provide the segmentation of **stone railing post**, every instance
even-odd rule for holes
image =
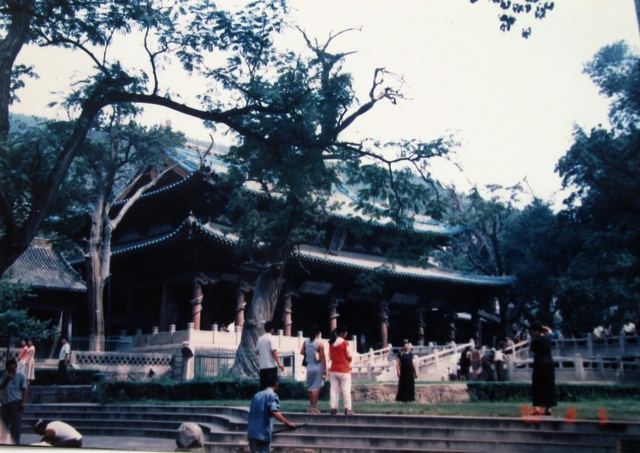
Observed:
[[[623,383],[624,383],[624,373],[625,375],[624,367],[624,363],[622,359],[623,358],[619,356],[615,358],[617,359],[619,371],[618,376],[618,382]]]
[[[592,334],[590,332],[587,336],[587,344],[589,355],[590,357],[594,357],[594,339]]]
[[[599,353],[596,357],[596,358],[598,365],[598,371],[600,376],[601,377],[599,378],[604,380],[605,376],[604,362],[602,357]]]
[[[218,328],[218,324],[217,323],[213,323],[211,328],[212,332],[212,344],[216,344]]]
[[[283,331],[282,329],[278,329],[276,333],[278,338],[278,346],[279,348],[282,347],[282,343],[283,341],[282,339],[283,335]]]
[[[576,354],[574,359],[575,373],[575,379],[578,381],[585,381],[584,361],[583,357],[579,354]]]
[[[182,380],[190,380],[194,378],[194,366],[195,362],[194,357],[194,352],[189,345],[189,341],[184,341],[181,352],[182,353],[183,361]]]
[[[515,365],[515,361],[513,357],[507,355],[505,356],[507,363],[507,369],[505,379],[507,381],[511,381],[513,376],[514,376]]]
[[[193,324],[192,322],[187,324],[186,339],[187,342],[191,342],[193,335],[193,334],[195,327],[194,322]]]
[[[623,357],[627,354],[627,350],[626,335],[622,332],[620,332],[618,336],[619,340],[619,343],[620,353]]]

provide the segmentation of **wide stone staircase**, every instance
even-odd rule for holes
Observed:
[[[381,415],[312,415],[304,413],[285,413],[286,417],[297,424],[306,424],[298,429],[275,434],[272,446],[274,452],[357,452],[361,451],[396,452],[572,452],[589,453],[640,451],[640,423],[611,421],[604,423],[595,421],[569,420],[548,417],[534,418],[493,418]],[[247,407],[120,405],[76,404],[29,404],[23,415],[23,431],[28,432],[36,419],[62,420],[74,426],[85,436],[141,437],[175,439],[178,427],[185,422],[196,423],[201,426],[206,438],[205,452],[248,452],[246,433]],[[284,426],[276,421],[275,431]]]

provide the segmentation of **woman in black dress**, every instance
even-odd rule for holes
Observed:
[[[396,398],[396,401],[407,402],[415,401],[415,378],[417,378],[417,371],[414,359],[414,355],[411,351],[411,344],[407,340],[403,346],[403,350],[398,355],[396,362],[396,368],[399,379],[398,390]]]
[[[532,393],[533,415],[542,415],[541,408],[544,408],[544,415],[551,415],[551,408],[557,405],[557,401],[555,383],[555,373],[554,364],[551,352],[551,329],[536,323],[530,328],[531,338],[530,350],[534,355],[534,359],[532,377]]]

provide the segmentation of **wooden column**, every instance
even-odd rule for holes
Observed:
[[[193,286],[191,303],[192,307],[192,322],[194,326],[194,330],[200,330],[201,314],[202,308],[203,294],[201,285],[198,281],[194,281]]]
[[[418,345],[420,346],[424,346],[425,342],[425,329],[426,325],[424,319],[424,310],[419,308],[416,312],[417,317],[418,321]]]
[[[457,330],[455,326],[455,313],[452,312],[447,314],[447,340],[450,342],[454,342],[455,344],[456,336],[456,332]]]
[[[340,315],[336,312],[339,305],[343,300],[339,298],[332,298],[329,305],[329,313],[330,331],[333,332],[337,327],[337,319]]]
[[[379,315],[380,323],[381,345],[382,348],[386,348],[388,345],[388,331],[389,319],[388,315],[389,301],[380,301],[380,308]]]
[[[283,321],[284,329],[283,335],[289,337],[291,336],[292,324],[292,298],[293,292],[286,292],[283,297],[284,306],[283,311]]]
[[[246,292],[248,292],[249,288],[247,284],[245,282],[241,283],[236,291],[235,320],[235,325],[236,331],[241,330],[244,323],[244,318],[246,305],[245,296]]]

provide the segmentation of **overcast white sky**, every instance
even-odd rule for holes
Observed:
[[[640,48],[640,41],[633,0],[558,0],[547,18],[542,21],[527,20],[534,30],[528,41],[520,37],[520,26],[506,34],[499,31],[498,8],[489,0],[481,0],[473,5],[467,0],[290,0],[293,19],[312,36],[324,41],[330,32],[362,27],[361,31],[346,34],[336,42],[335,50],[358,50],[347,60],[346,69],[353,73],[360,96],[366,98],[374,69],[381,66],[405,77],[407,101],[395,106],[378,106],[355,125],[354,132],[380,139],[413,138],[431,139],[453,132],[462,144],[458,157],[465,170],[465,179],[446,166],[435,168],[444,182],[453,181],[460,189],[467,189],[469,184],[513,184],[526,177],[535,196],[551,201],[561,182],[552,169],[570,145],[573,123],[589,128],[606,121],[607,105],[589,79],[582,72],[583,65],[603,46],[624,39],[633,47]],[[42,78],[18,94],[23,102],[11,109],[16,112],[52,116],[46,105],[51,99],[49,93],[67,88],[73,69],[70,57],[59,51],[48,51],[46,57],[34,50],[21,54],[22,61],[35,65]],[[195,138],[207,139],[208,133],[191,120],[166,111],[148,109],[146,123],[155,124],[170,118],[175,127]],[[184,80],[176,80],[174,91],[185,85]]]

